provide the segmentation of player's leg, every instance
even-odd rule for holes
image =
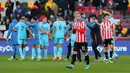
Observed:
[[[22,48],[22,44],[19,44],[19,48],[20,60],[24,60],[23,52]]]
[[[93,43],[92,46],[92,48],[94,52],[95,56],[95,60],[96,62],[100,61],[101,55],[97,49],[97,47],[96,43]]]
[[[25,44],[23,44],[23,54],[24,60],[26,55],[26,51],[27,45]]]
[[[13,49],[11,56],[8,60],[12,60],[16,59],[16,52],[18,47],[19,46],[14,44],[12,47]]]
[[[25,59],[26,53],[27,44],[26,40],[23,40],[22,45],[23,43],[23,55]]]
[[[18,39],[19,48],[20,60],[23,60],[24,59],[22,47],[22,40]]]
[[[59,60],[63,59],[62,58],[63,49],[62,46],[64,42],[64,39],[59,39],[58,42],[58,52]]]
[[[40,45],[38,44],[36,45],[37,51],[38,60],[39,62],[42,58],[41,56],[41,52],[42,48],[41,50],[42,46],[40,49]]]
[[[40,37],[39,39],[37,35],[35,39],[32,39],[32,56],[31,60],[34,60],[36,55],[37,44],[38,45],[39,45],[39,41]]]
[[[16,53],[18,48],[18,44],[14,44],[14,53],[12,53],[14,59],[15,58],[16,60]]]
[[[113,50],[113,56],[114,60],[116,60],[120,57],[119,56],[116,52],[117,51]],[[115,48],[115,39],[113,37],[113,45]]]
[[[78,42],[77,44],[75,41],[74,50],[73,48],[73,53],[72,57],[71,64],[66,66],[68,68],[73,69],[74,67],[75,62],[76,60],[77,50],[80,50],[79,47],[80,46]]]
[[[114,46],[112,42],[112,39],[110,39],[109,42],[110,54],[110,63],[113,63],[112,58],[113,56]]]
[[[62,53],[63,51],[62,44],[58,44],[58,55],[59,59],[57,60],[61,60],[62,58]]]
[[[105,62],[108,63],[109,62],[108,51],[108,40],[105,40],[103,43],[103,47],[106,60]]]
[[[58,44],[58,39],[56,38],[54,38],[54,45],[53,52],[54,56],[53,60],[56,60],[57,53],[58,51],[58,47],[57,42]]]
[[[32,55],[31,60],[35,60],[34,59],[36,55],[36,51],[35,46],[37,45],[32,45]]]
[[[50,39],[44,39],[44,59],[47,60],[48,58],[47,59],[48,52],[49,40]]]
[[[68,46],[67,56],[66,56],[65,60],[68,60],[71,54],[71,43],[69,43]]]
[[[47,60],[48,59],[47,54],[48,56],[48,46],[44,46],[44,59]]]
[[[81,43],[81,49],[84,54],[86,65],[85,69],[89,69],[90,67],[90,63],[89,58],[87,45],[89,44],[85,43]]]
[[[39,43],[41,43],[36,45],[37,51],[37,57],[38,59],[36,60],[40,61],[42,59],[41,54],[44,43],[43,39],[39,39]]]
[[[77,50],[77,59],[80,61],[78,62],[82,62],[81,57],[81,50]]]

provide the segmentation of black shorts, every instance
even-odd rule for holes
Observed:
[[[72,50],[77,51],[82,50],[83,53],[87,52],[88,50],[87,46],[88,48],[88,44],[86,42],[82,43],[75,42],[74,45],[74,49]]]
[[[105,39],[103,42],[103,46],[106,47],[110,45],[111,45],[115,44],[113,43],[113,39]]]

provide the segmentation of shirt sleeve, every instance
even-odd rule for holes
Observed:
[[[18,28],[18,23],[17,23],[14,28]]]
[[[56,22],[54,22],[53,26],[56,26]]]
[[[46,30],[50,31],[50,25],[48,23],[48,29]]]

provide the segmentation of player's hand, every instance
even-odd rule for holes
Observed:
[[[39,34],[43,34],[43,32],[39,32]]]
[[[51,33],[47,31],[46,34],[50,35],[49,34]]]
[[[32,34],[34,40],[36,38],[34,34]]]
[[[96,18],[95,22],[98,23],[98,20]]]
[[[52,40],[52,36],[50,36],[49,39]]]

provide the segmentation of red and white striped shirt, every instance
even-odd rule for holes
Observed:
[[[104,39],[112,39],[113,35],[112,28],[113,30],[114,26],[110,21],[105,21],[101,23],[101,33],[104,35],[102,35]]]
[[[87,42],[86,37],[86,23],[83,21],[79,21],[75,23],[76,31],[76,42],[83,43],[83,42]]]

